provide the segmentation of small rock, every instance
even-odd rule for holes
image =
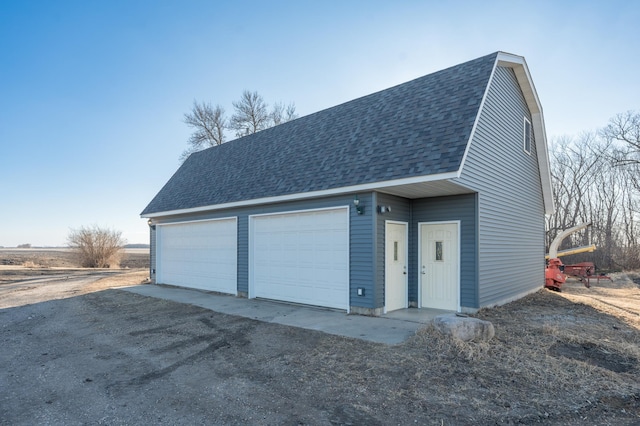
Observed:
[[[440,315],[433,320],[434,327],[442,334],[451,336],[463,341],[469,341],[473,340],[480,341],[487,341],[493,338],[495,334],[494,326],[491,322],[469,317],[463,317],[447,314],[449,315]]]

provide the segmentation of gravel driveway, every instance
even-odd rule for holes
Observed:
[[[551,357],[543,345],[555,345],[564,338],[560,330],[549,333],[540,320],[527,318],[569,311],[579,324],[586,320],[603,321],[607,319],[585,305],[574,305],[552,292],[541,292],[508,307],[489,312],[498,329],[491,344],[459,344],[429,333],[418,335],[401,345],[390,346],[213,312],[199,307],[148,297],[121,290],[111,289],[28,305],[0,309],[0,425],[62,424],[191,424],[319,425],[328,424],[384,425],[399,424],[513,424],[518,423],[573,424],[635,424],[640,419],[637,359],[623,358],[627,370],[617,373],[562,356]],[[637,342],[638,331],[617,320],[612,338]]]
[[[0,386],[3,390],[0,408],[0,418],[3,424],[176,424],[256,423],[271,424],[305,422],[324,417],[328,420],[331,415],[298,403],[293,411],[290,398],[296,397],[298,380],[292,376],[284,349],[275,343],[284,340],[292,344],[289,351],[292,355],[300,345],[322,340],[320,333],[291,333],[288,328],[214,313],[203,309],[139,296],[116,290],[0,311],[2,339]],[[285,376],[285,389],[279,389],[278,383]]]

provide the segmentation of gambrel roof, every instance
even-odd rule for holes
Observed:
[[[540,118],[534,125],[541,165],[541,175],[548,174],[547,150],[541,110],[523,58],[497,52],[301,118],[192,154],[182,165],[142,212],[144,217],[281,201],[364,190],[395,187],[423,182],[443,182],[459,176],[467,148],[472,138],[475,124],[494,69],[500,61],[524,68],[518,77],[519,82],[524,77],[523,92],[534,114],[537,107]],[[546,206],[551,206],[550,196],[544,188]]]

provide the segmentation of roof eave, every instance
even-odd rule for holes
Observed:
[[[146,213],[142,213],[139,217],[146,218],[152,218],[185,214],[197,213],[241,207],[251,206],[282,202],[315,198],[339,195],[364,191],[369,191],[396,186],[451,179],[457,177],[457,171],[407,178],[342,187],[324,190],[315,191],[254,199],[190,208]]]

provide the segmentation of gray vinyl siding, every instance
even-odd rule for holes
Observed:
[[[410,200],[392,195],[381,193],[376,193],[376,198],[375,207],[382,205],[391,207],[391,211],[384,214],[375,214],[376,221],[375,264],[375,292],[376,296],[375,301],[375,307],[380,307],[384,306],[385,298],[385,244],[386,240],[385,235],[386,220],[405,222],[409,223],[411,218],[411,211]]]
[[[359,194],[360,205],[364,207],[364,215],[358,215],[355,208],[350,208],[350,306],[355,306],[365,308],[374,308],[379,306],[375,303],[377,293],[374,284],[374,228],[375,212],[374,210],[375,198],[373,193]],[[365,288],[365,296],[357,296],[357,287]],[[348,197],[349,202],[353,202],[353,196]]]
[[[509,68],[497,67],[495,71],[459,181],[468,187],[478,192],[478,224],[479,288],[478,301],[480,307],[502,303],[540,287],[544,279],[543,249],[544,245],[544,207],[535,142],[529,155],[525,152],[523,146],[524,116],[531,122],[531,117],[513,70]]]
[[[477,212],[476,207],[477,193],[452,196],[417,199],[412,201],[412,218],[410,232],[409,300],[412,305],[418,304],[418,294],[420,261],[418,257],[419,249],[419,224],[426,222],[451,221],[460,221],[460,303],[461,307],[478,308],[477,281]]]
[[[348,206],[350,219],[349,224],[350,254],[349,264],[350,272],[350,306],[369,308],[374,307],[374,256],[373,252],[374,232],[373,193],[358,193],[360,204],[364,207],[364,215],[358,215],[353,205],[354,194],[308,200],[304,200],[257,206],[252,206],[186,215],[179,215],[163,218],[153,219],[157,223],[164,223],[232,217],[237,217],[238,231],[237,236],[238,240],[237,277],[239,294],[248,295],[249,271],[249,216],[253,215]],[[365,288],[365,297],[358,297],[355,290],[359,287]],[[152,256],[155,256],[155,241],[152,245]]]
[[[238,292],[246,297],[248,294],[249,268],[248,262],[249,241],[249,224],[248,215],[242,214],[237,216],[237,247],[238,251],[237,268]]]
[[[156,226],[149,226],[150,234],[150,272],[149,270],[151,283],[155,283],[156,273],[155,275],[156,267],[156,253],[155,249],[156,239]]]

